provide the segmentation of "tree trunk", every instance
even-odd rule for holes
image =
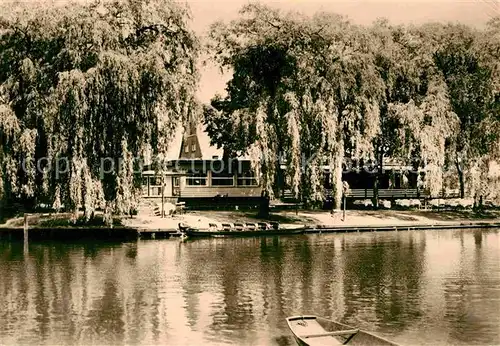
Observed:
[[[463,169],[457,157],[455,161],[456,166],[458,174],[460,191],[460,198],[464,198],[465,194],[465,187]]]
[[[383,150],[381,146],[380,146],[377,151],[377,166],[375,176],[373,192],[373,198],[372,202],[375,209],[379,209],[379,188],[381,183],[381,179],[383,172]]]
[[[78,219],[78,209],[76,206],[73,210],[71,220],[73,224],[76,224]]]
[[[278,194],[274,195],[279,197],[277,198],[281,198],[284,196],[285,188],[285,176],[283,170],[278,163],[276,170],[276,193]]]
[[[346,215],[346,203],[347,199],[345,194],[344,192],[343,199],[343,212],[342,221],[345,221]]]
[[[260,205],[258,217],[268,219],[270,214],[270,201],[269,194],[268,192],[264,190],[261,195]]]
[[[379,175],[380,174],[376,173],[374,182],[373,193],[373,200],[372,198],[373,207],[376,209],[378,209],[379,203],[379,191],[378,193],[379,187]]]
[[[333,210],[341,210],[343,192],[342,177],[342,172],[343,150],[343,144],[342,146],[342,150],[335,155],[334,159],[332,175],[332,192],[333,206]]]

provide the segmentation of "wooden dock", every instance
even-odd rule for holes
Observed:
[[[12,227],[8,228],[0,228],[0,240],[4,239],[13,240],[23,240],[26,233],[29,240],[83,240],[95,240],[104,241],[108,240],[119,241],[124,241],[142,239],[164,239],[179,235],[178,230],[174,229],[140,229],[124,227],[101,228],[93,227],[62,227],[46,228],[32,227],[27,230],[23,227]]]
[[[452,223],[448,223],[403,225],[394,225],[366,226],[318,226],[305,230],[304,233],[339,233],[362,232],[373,232],[396,231],[428,230],[466,229],[495,228],[500,228],[500,222],[460,222]]]
[[[0,228],[0,240],[24,240],[26,234],[29,241],[33,240],[37,241],[46,240],[86,240],[109,241],[131,241],[141,239],[165,239],[183,235],[176,229],[142,229],[122,227],[104,228],[67,227],[43,228],[34,227],[27,230],[23,227],[17,227],[5,228]],[[281,232],[275,229],[245,232],[241,230],[234,231],[228,230],[208,232],[203,236],[224,236],[228,237],[293,235],[304,234],[370,232],[405,231],[430,230],[465,229],[500,228],[500,222],[486,222],[452,222],[432,224],[363,226],[336,226],[338,225],[324,226],[316,225],[305,227],[298,232],[297,230],[287,232],[286,229]]]

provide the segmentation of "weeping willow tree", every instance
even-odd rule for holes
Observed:
[[[492,174],[490,170],[498,149],[498,116],[499,112],[498,71],[498,20],[493,20],[485,31],[480,31],[461,25],[426,24],[420,27],[391,27],[385,22],[377,23],[372,29],[378,43],[376,63],[386,85],[386,96],[381,106],[381,133],[392,155],[416,158],[426,167],[424,186],[434,195],[438,195],[444,187],[444,178],[453,173],[462,198],[484,192]]]
[[[479,71],[473,71],[475,75],[482,71],[481,77],[488,77],[483,79],[484,87],[472,91],[477,95],[479,93],[482,97],[480,108],[482,117],[475,127],[474,140],[469,151],[471,159],[464,171],[466,175],[464,190],[471,196],[483,197],[500,204],[500,130],[500,17],[495,17],[488,23],[484,31],[475,36],[473,44],[469,49],[472,53]]]
[[[164,152],[177,124],[188,119],[196,105],[194,97],[197,81],[196,60],[198,56],[198,41],[187,27],[188,12],[186,8],[170,0],[114,0],[83,5],[73,4],[61,6],[16,7],[0,15],[0,195],[6,205],[18,201],[28,207],[41,202],[71,210],[82,207],[88,217],[98,208],[104,208],[109,216],[112,212],[127,213],[133,209],[139,195],[141,167],[139,159],[149,146],[160,157]]]
[[[355,154],[371,156],[373,151],[372,140],[379,130],[379,100],[382,96],[383,84],[373,64],[370,35],[363,28],[352,25],[341,16],[326,14],[317,15],[311,18],[291,13],[284,14],[260,5],[248,5],[241,10],[241,18],[226,24],[217,22],[212,28],[210,34],[211,41],[210,48],[221,67],[231,69],[233,74],[227,86],[227,96],[213,98],[212,107],[206,109],[205,114],[208,130],[216,144],[222,145],[233,154],[241,151],[249,153],[261,173],[263,189],[271,196],[280,190],[277,182],[284,177],[289,182],[295,196],[309,205],[325,198],[323,186],[324,165],[332,170],[334,207],[339,209],[342,193],[342,164],[347,146]],[[286,168],[282,169],[281,163],[286,163]]]
[[[376,66],[384,81],[385,91],[380,107],[381,119],[381,133],[377,140],[388,155],[402,159],[407,164],[415,164],[425,167],[426,175],[418,175],[419,185],[436,195],[441,192],[443,185],[443,170],[449,151],[449,143],[455,140],[458,133],[459,120],[453,109],[444,76],[435,64],[434,57],[440,43],[443,26],[438,24],[427,25],[420,27],[391,26],[385,21],[379,21],[370,29],[374,36],[374,50]]]
[[[478,164],[490,151],[490,145],[496,131],[486,131],[485,125],[492,120],[492,117],[496,111],[494,106],[495,100],[494,84],[492,78],[492,69],[482,56],[487,52],[479,44],[480,38],[484,33],[464,26],[456,25],[449,25],[444,30],[441,40],[441,44],[435,55],[436,65],[442,73],[447,86],[453,111],[457,114],[460,121],[459,135],[452,143],[450,155],[456,167],[461,198],[468,194],[473,194],[472,181],[477,180]]]
[[[499,92],[498,19],[492,20],[483,32],[459,25],[429,24],[421,26],[392,26],[383,19],[366,28],[353,25],[340,15],[324,14],[308,17],[288,13],[284,14],[255,4],[243,7],[240,19],[227,24],[217,23],[210,29],[211,51],[219,65],[232,71],[232,78],[227,86],[227,95],[215,97],[205,111],[206,121],[214,142],[223,147],[231,154],[249,152],[262,172],[264,188],[272,193],[278,191],[283,180],[289,181],[295,195],[307,204],[324,199],[322,165],[329,165],[332,170],[335,206],[340,204],[342,160],[344,156],[375,160],[378,171],[376,178],[381,174],[384,155],[401,159],[408,164],[418,164],[426,173],[418,175],[418,184],[435,196],[441,193],[445,185],[446,172],[455,170],[462,197],[486,186],[492,180],[488,167],[494,166],[499,147],[500,101]],[[375,179],[374,196],[376,206],[378,179]],[[285,171],[281,169],[283,161],[287,163]]]

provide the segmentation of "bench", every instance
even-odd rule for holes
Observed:
[[[428,198],[429,194],[425,191],[420,190],[416,189],[379,189],[378,194],[379,198],[384,199],[407,199]],[[374,197],[374,193],[373,189],[351,189],[346,195],[347,198],[358,199],[369,199]]]
[[[234,223],[234,229],[238,231],[241,231],[245,229],[245,225],[242,223]]]
[[[295,200],[296,198],[296,197],[292,190],[288,189],[283,191],[281,197],[282,199]]]
[[[180,213],[178,214],[183,214],[185,210],[185,207],[186,203],[184,202],[177,202],[175,206],[176,208],[176,212]]]
[[[228,223],[222,223],[221,226],[223,231],[231,231],[233,228],[232,224]]]
[[[271,224],[264,222],[260,222],[257,224],[259,229],[262,230],[268,230],[272,229],[272,228]]]
[[[419,193],[417,189],[381,189],[383,190],[379,190],[379,197],[382,198],[418,198],[420,194]]]
[[[258,228],[256,224],[254,223],[246,223],[246,227],[248,230],[252,230],[252,231],[257,229]]]
[[[346,197],[349,198],[372,198],[374,197],[373,193],[373,189],[353,189],[346,193]]]
[[[316,334],[302,335],[300,336],[303,338],[312,338],[330,336],[337,336],[349,334],[355,334],[359,332],[359,329],[354,329],[350,330],[343,330],[328,332]]]

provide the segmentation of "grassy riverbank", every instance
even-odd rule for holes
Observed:
[[[28,223],[29,227],[45,228],[72,227],[100,228],[109,227],[105,222],[102,214],[97,214],[94,218],[87,220],[81,215],[75,220],[73,220],[73,213],[38,213],[36,214],[28,214]],[[24,226],[24,216],[20,217],[9,218],[5,223],[0,224],[0,228],[15,228]],[[121,217],[113,217],[113,226],[123,226],[122,219]]]

